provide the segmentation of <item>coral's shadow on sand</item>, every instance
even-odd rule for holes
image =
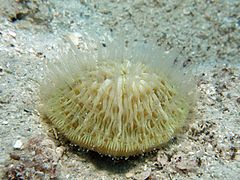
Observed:
[[[99,170],[104,170],[110,172],[108,173],[117,174],[124,174],[128,172],[137,166],[142,165],[147,162],[145,161],[148,160],[152,161],[151,160],[156,158],[159,150],[168,149],[172,145],[177,143],[177,138],[175,137],[171,139],[168,143],[164,144],[155,151],[153,151],[139,155],[135,156],[131,156],[127,158],[127,159],[123,157],[121,158],[115,158],[104,155],[100,155],[100,154],[94,151],[84,149],[76,145],[70,144],[72,143],[63,136],[63,135],[59,134],[61,144],[66,147],[67,146],[68,147],[68,151],[74,154],[77,154],[80,158],[85,160],[86,162],[91,163]]]
[[[105,170],[109,172],[114,174],[116,173],[120,174],[129,172],[132,168],[136,167],[138,164],[142,164],[145,162],[146,158],[150,158],[156,154],[154,153],[143,155],[136,156],[127,158],[127,159],[123,157],[118,159],[103,155],[100,155],[99,153],[92,151],[84,152],[86,151],[79,150],[79,147],[77,146],[74,147],[72,147],[68,150],[73,153],[76,154],[87,161],[88,162],[92,163],[97,169],[101,170]]]

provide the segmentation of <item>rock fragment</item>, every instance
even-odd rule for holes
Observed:
[[[21,140],[18,140],[14,143],[13,147],[14,149],[18,149],[18,150],[23,148],[23,142]]]

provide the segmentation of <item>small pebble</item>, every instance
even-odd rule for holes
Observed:
[[[165,155],[161,155],[157,157],[157,161],[162,165],[160,166],[165,166],[168,162],[168,157]]]
[[[183,12],[184,15],[190,15],[191,13],[191,11],[187,9],[184,9]]]
[[[8,125],[8,121],[3,121],[2,124],[4,125]]]
[[[23,145],[23,142],[20,140],[18,140],[14,143],[13,148],[16,149],[22,149]]]
[[[130,172],[126,173],[125,177],[126,175],[126,178],[130,178],[134,176],[134,173],[133,172]]]
[[[151,173],[151,169],[149,168],[148,168],[142,172],[141,173],[136,175],[137,176],[134,176],[135,179],[142,180],[148,179]]]
[[[61,146],[59,147],[57,147],[56,150],[55,150],[58,156],[58,158],[62,157],[63,154],[65,150],[65,147]]]
[[[12,153],[10,153],[10,158],[14,160],[20,160],[20,156],[16,154]]]

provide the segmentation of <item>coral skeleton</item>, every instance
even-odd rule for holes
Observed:
[[[184,68],[182,59],[178,58],[179,54],[175,49],[166,51],[164,47],[160,47],[151,43],[147,43],[140,41],[126,42],[120,38],[117,39],[105,38],[104,43],[97,38],[89,38],[82,39],[79,50],[70,40],[67,44],[71,44],[69,50],[53,63],[53,62],[48,63],[44,80],[41,84],[41,112],[53,125],[56,129],[72,142],[84,148],[108,155],[116,157],[122,156],[126,157],[141,154],[152,150],[158,148],[163,144],[167,143],[186,122],[193,102],[194,91],[194,81],[189,70]]]

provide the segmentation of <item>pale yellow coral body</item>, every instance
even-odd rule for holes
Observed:
[[[127,156],[139,154],[157,148],[162,144],[167,142],[174,134],[176,130],[182,127],[187,118],[189,111],[189,102],[181,87],[177,85],[166,75],[161,71],[162,67],[157,71],[158,68],[148,64],[148,60],[138,56],[136,49],[130,52],[123,48],[122,57],[112,49],[108,50],[113,52],[107,52],[109,47],[103,47],[99,46],[95,53],[82,52],[75,50],[66,55],[61,62],[49,68],[48,78],[42,86],[42,96],[43,112],[49,119],[55,127],[71,141],[82,147],[96,151],[100,153],[115,156]],[[151,58],[151,56],[145,56],[145,58]],[[155,62],[157,57],[152,58]],[[114,53],[119,55],[114,57]],[[128,58],[127,55],[134,56]]]

